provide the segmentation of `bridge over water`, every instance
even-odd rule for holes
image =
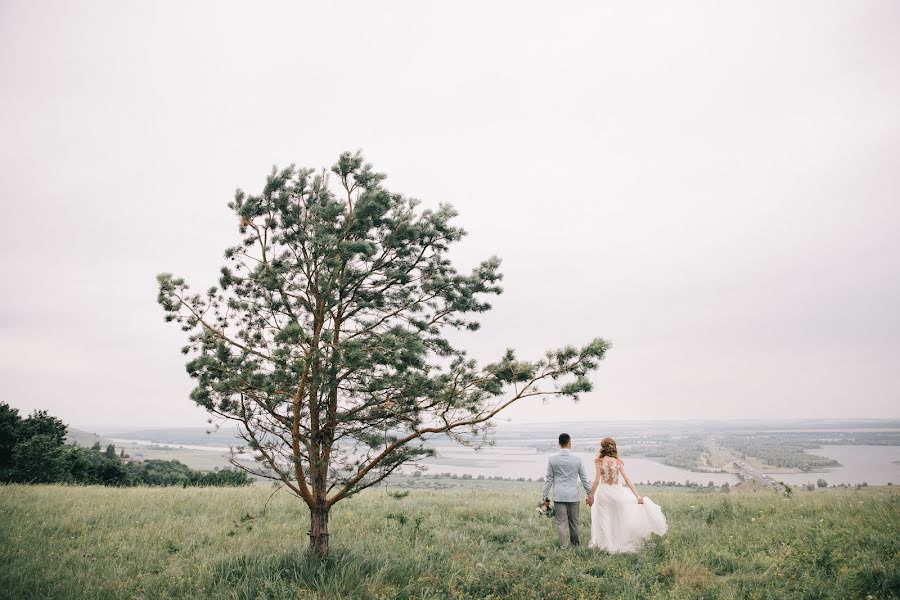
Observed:
[[[724,469],[736,473],[743,481],[754,479],[778,491],[783,491],[784,487],[781,483],[777,482],[768,475],[762,472],[745,462],[737,459],[735,459]]]

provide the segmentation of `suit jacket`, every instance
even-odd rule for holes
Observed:
[[[553,499],[557,502],[580,502],[580,497],[578,486],[579,480],[586,493],[590,493],[590,484],[583,463],[578,456],[572,453],[570,449],[565,448],[549,457],[542,496],[544,499],[549,498],[550,487],[554,489]]]

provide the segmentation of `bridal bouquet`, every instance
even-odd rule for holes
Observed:
[[[540,515],[548,517],[555,517],[555,508],[550,504],[545,505],[544,503],[539,503],[538,506],[537,511]]]

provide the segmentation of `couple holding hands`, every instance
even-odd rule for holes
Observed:
[[[668,526],[660,507],[649,498],[639,495],[624,468],[624,463],[619,456],[615,440],[611,437],[603,437],[598,454],[594,459],[595,475],[591,486],[580,457],[572,452],[572,440],[570,434],[562,433],[559,437],[560,451],[549,457],[542,496],[544,512],[550,507],[550,491],[552,487],[556,522],[561,548],[579,545],[580,485],[587,494],[586,503],[591,509],[591,536],[589,547],[601,549],[611,553],[636,552],[642,542],[654,533],[661,535],[666,533]]]

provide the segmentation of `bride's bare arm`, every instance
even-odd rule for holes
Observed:
[[[619,460],[618,462],[619,472],[625,480],[627,486],[635,496],[639,504],[643,504],[643,498],[639,495],[634,486],[627,473],[624,469],[624,465],[623,461]]]
[[[599,463],[595,461],[595,475],[590,492],[589,497],[593,498],[595,494],[601,478],[600,465]]]

